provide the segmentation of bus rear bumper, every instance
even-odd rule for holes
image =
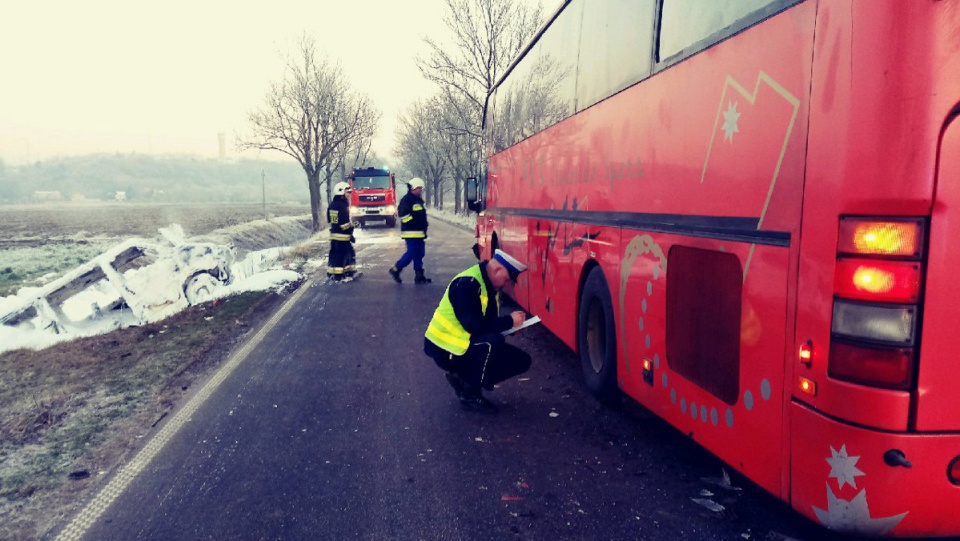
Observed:
[[[949,464],[960,455],[960,433],[903,433],[883,432],[849,424],[823,415],[805,405],[794,402],[791,406],[791,505],[796,510],[829,529],[858,535],[904,537],[960,535],[960,486],[952,483],[947,476]],[[896,451],[901,453],[910,466],[895,463]]]

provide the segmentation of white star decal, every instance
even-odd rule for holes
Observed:
[[[724,121],[721,129],[725,132],[724,139],[732,142],[733,134],[739,132],[738,121],[741,113],[737,112],[737,102],[730,102],[727,110],[723,113]]]
[[[885,535],[899,523],[908,513],[904,513],[888,517],[874,518],[870,516],[869,507],[867,503],[866,489],[861,490],[858,495],[849,501],[836,497],[827,483],[827,511],[813,506],[814,511],[821,524],[832,530],[847,533],[854,533],[873,537]]]
[[[831,445],[830,449],[832,454],[832,458],[825,458],[832,468],[829,477],[837,478],[841,490],[848,482],[853,488],[857,488],[855,478],[857,476],[866,475],[862,471],[857,468],[856,464],[861,456],[849,456],[844,443],[839,452],[835,450]]]

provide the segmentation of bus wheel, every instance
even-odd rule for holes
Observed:
[[[616,381],[617,362],[616,333],[613,308],[608,286],[600,268],[596,266],[589,274],[584,286],[580,302],[578,325],[578,345],[582,371],[586,386],[591,393],[606,405],[617,405],[620,395]]]

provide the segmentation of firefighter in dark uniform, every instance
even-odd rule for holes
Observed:
[[[403,269],[412,262],[414,267],[416,284],[432,283],[432,280],[424,276],[423,260],[425,253],[425,241],[427,237],[428,219],[422,195],[425,182],[416,176],[408,182],[409,191],[400,201],[398,205],[398,216],[401,222],[401,238],[405,241],[406,251],[389,271],[389,273],[397,283],[402,283],[400,275]]]
[[[425,332],[424,350],[446,374],[446,378],[457,394],[462,408],[471,411],[495,413],[498,409],[482,395],[482,389],[489,391],[498,383],[527,371],[532,363],[530,355],[507,342],[501,333],[525,322],[524,311],[515,311],[508,315],[500,315],[500,290],[510,283],[515,283],[520,273],[526,270],[526,266],[501,250],[496,250],[493,259],[479,263],[458,274],[450,283]]]
[[[350,220],[349,205],[349,195],[352,190],[347,182],[339,182],[334,187],[333,192],[334,196],[328,208],[327,217],[330,227],[329,239],[330,243],[327,274],[329,278],[335,281],[340,281],[352,278],[356,272],[356,262],[355,253],[352,243],[356,241],[353,233],[355,224]]]

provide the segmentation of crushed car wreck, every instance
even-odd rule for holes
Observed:
[[[162,241],[134,239],[123,242],[44,286],[19,292],[12,306],[0,313],[0,325],[27,330],[46,329],[56,334],[75,332],[90,326],[102,327],[105,323],[115,327],[148,323],[162,319],[191,305],[200,303],[212,297],[218,289],[229,283],[232,277],[230,267],[236,256],[234,246],[185,241],[179,225],[161,229]]]

